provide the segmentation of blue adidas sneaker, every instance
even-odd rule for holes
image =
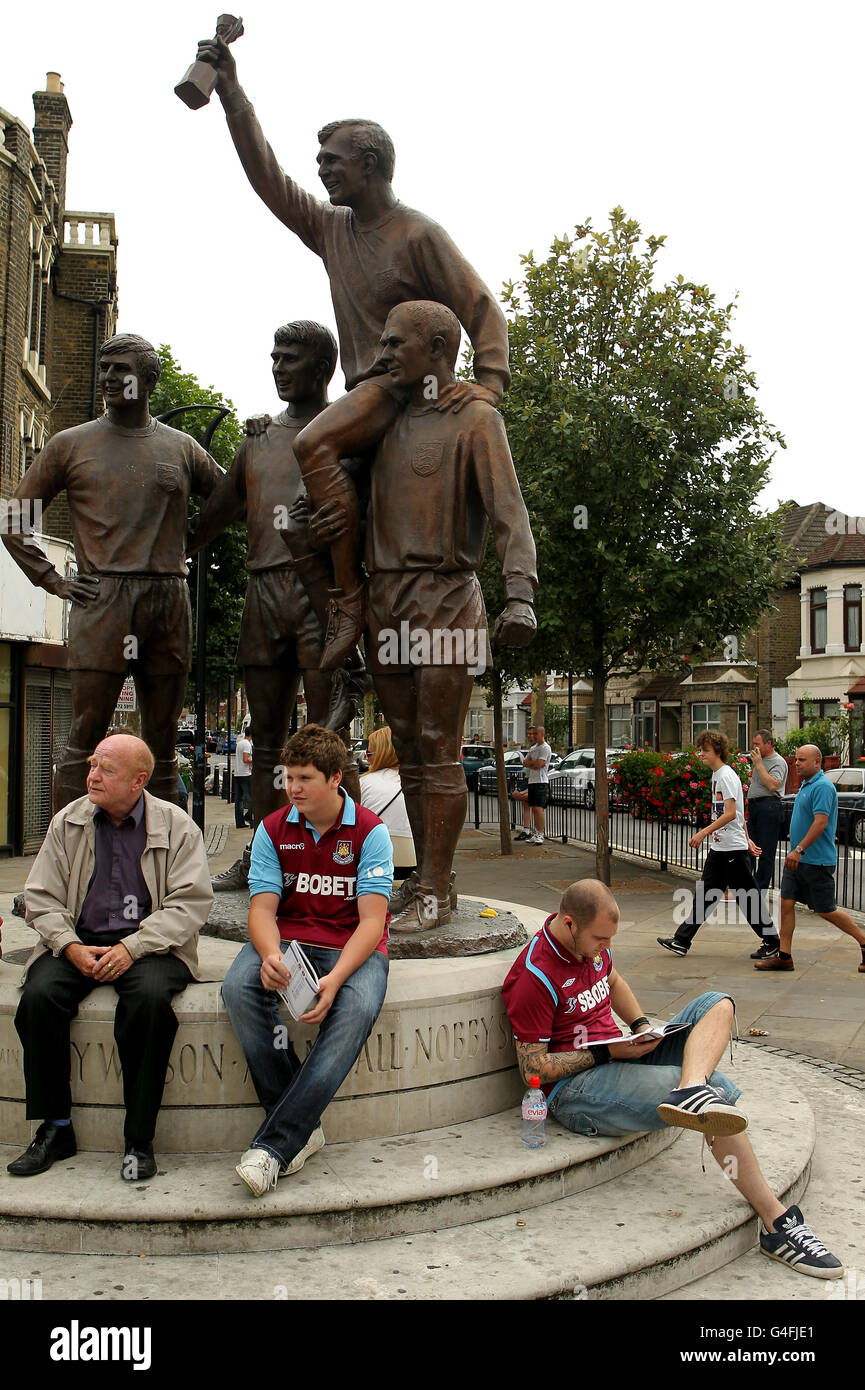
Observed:
[[[673,1089],[657,1108],[657,1113],[666,1124],[697,1131],[709,1136],[718,1135],[734,1135],[743,1131],[748,1123],[746,1116],[725,1101],[722,1092],[707,1084]]]
[[[794,1205],[774,1221],[773,1232],[760,1232],[760,1249],[763,1254],[788,1266],[800,1273],[822,1279],[831,1279],[843,1277],[844,1267],[838,1259],[830,1253],[805,1222],[801,1210]]]

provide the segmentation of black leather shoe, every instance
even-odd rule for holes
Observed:
[[[54,1162],[74,1156],[78,1150],[72,1125],[58,1126],[46,1121],[40,1125],[33,1140],[27,1149],[16,1159],[7,1165],[7,1173],[16,1176],[32,1176],[43,1172],[50,1168]]]
[[[157,1172],[157,1165],[153,1152],[152,1144],[148,1144],[144,1149],[128,1145],[124,1153],[121,1165],[121,1177],[129,1182],[142,1181],[152,1178]]]

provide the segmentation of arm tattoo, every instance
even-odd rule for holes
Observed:
[[[590,1051],[586,1049],[569,1052],[548,1052],[546,1044],[522,1042],[516,1039],[515,1045],[520,1074],[527,1085],[531,1076],[538,1076],[542,1084],[552,1084],[594,1066],[594,1059]]]

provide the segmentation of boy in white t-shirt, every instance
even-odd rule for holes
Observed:
[[[696,741],[701,760],[712,770],[712,821],[689,840],[690,847],[696,848],[708,838],[709,846],[701,880],[696,889],[692,909],[686,921],[680,924],[672,938],[657,938],[659,944],[678,955],[686,955],[697,931],[728,889],[735,889],[737,905],[745,915],[753,931],[760,937],[761,945],[752,955],[753,959],[762,960],[777,955],[779,944],[778,933],[754,880],[750,855],[759,856],[760,850],[750,839],[745,828],[743,791],[740,777],[728,766],[729,744],[726,735],[712,730],[700,734]]]

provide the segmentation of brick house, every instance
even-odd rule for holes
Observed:
[[[865,647],[862,630],[862,600],[865,583],[865,518],[849,518],[834,511],[825,518],[822,541],[811,550],[799,574],[800,643],[797,668],[788,675],[788,706],[791,718],[800,728],[814,718],[835,715],[850,703],[861,716],[865,710]],[[855,756],[862,749],[858,746],[849,752]]]
[[[633,675],[612,673],[605,691],[608,747],[632,742],[666,752],[688,745],[702,729],[721,729],[734,747],[747,747],[757,727],[770,727],[778,737],[820,715],[837,713],[845,701],[865,711],[865,648],[862,637],[862,590],[865,583],[865,518],[848,518],[822,503],[788,504],[780,519],[783,541],[796,558],[796,569],[787,584],[778,589],[757,630],[740,644],[728,642],[702,660],[694,660],[689,674],[643,672]],[[573,745],[594,743],[591,684],[575,678]],[[555,681],[546,699],[566,705],[566,678]],[[817,647],[811,641],[814,623],[819,627]]]
[[[23,121],[0,107],[0,281],[4,287],[0,339],[0,497],[4,526],[17,524],[7,501],[48,436],[94,417],[102,411],[97,386],[97,348],[117,327],[116,241],[113,213],[77,212],[66,207],[68,138],[73,118],[58,74],[48,73],[45,89],[33,94],[35,116],[32,134]],[[51,769],[66,741],[70,715],[65,645],[69,606],[30,585],[4,549],[0,547],[0,854],[21,853],[39,846],[50,817]],[[34,523],[56,567],[66,573],[75,562],[66,500],[60,497]]]

